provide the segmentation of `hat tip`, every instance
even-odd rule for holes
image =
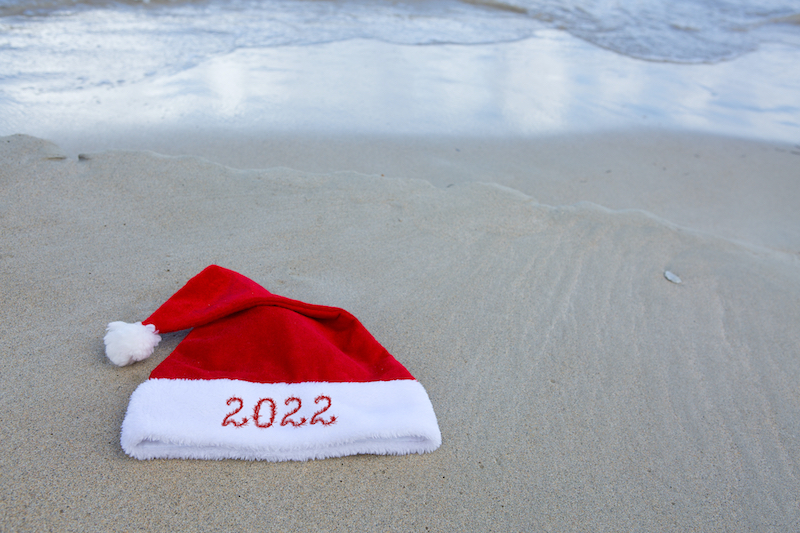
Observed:
[[[106,351],[106,355],[111,362],[117,366],[125,366],[146,359],[151,355],[161,339],[152,323],[145,325],[141,322],[131,323],[116,321],[108,324],[104,340]]]

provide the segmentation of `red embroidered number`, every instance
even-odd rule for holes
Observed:
[[[289,423],[295,427],[300,427],[306,423],[306,418],[302,417],[301,418],[299,423],[289,417],[293,415],[299,411],[302,405],[301,400],[296,397],[289,397],[284,404],[288,406],[292,402],[297,402],[297,407],[292,411],[286,414],[283,418],[281,422],[281,426],[285,426]]]
[[[321,401],[327,401],[327,406],[320,410],[314,413],[310,421],[310,424],[320,423],[326,426],[333,424],[336,420],[336,416],[331,416],[331,418],[327,421],[322,418],[318,418],[318,416],[327,411],[331,406],[331,398],[327,396],[321,395],[314,400],[317,404]]]
[[[265,429],[273,426],[277,416],[277,403],[271,398],[262,398],[254,405],[252,418],[256,427]],[[299,420],[291,416],[297,415],[302,406],[302,399],[292,396],[283,401],[286,407],[296,403],[295,407],[283,415],[279,426],[287,426],[300,427],[306,425],[308,419],[299,415]],[[237,422],[233,417],[241,412],[244,406],[244,402],[240,397],[232,396],[227,401],[228,406],[239,404],[233,411],[227,414],[222,422],[222,426],[232,425],[237,428],[249,424],[249,418],[245,417]],[[332,407],[332,399],[326,395],[318,395],[315,400],[316,405],[326,401],[325,406],[314,413],[310,421],[311,425],[319,423],[324,426],[328,426],[336,422],[337,418],[334,414],[327,421],[320,416]],[[263,409],[266,403],[269,408],[269,416]]]
[[[277,409],[276,404],[273,399],[269,398],[262,398],[256,403],[254,410],[253,419],[256,426],[260,428],[269,428],[274,422],[277,413]],[[259,419],[260,417],[260,411],[262,406],[264,402],[269,402],[270,406],[270,415],[269,422],[265,424],[261,424]]]
[[[227,400],[227,405],[231,405],[232,402],[238,402],[239,406],[225,417],[222,423],[223,426],[228,426],[226,425],[232,424],[236,427],[240,427],[246,425],[249,420],[245,417],[239,422],[237,422],[231,418],[242,410],[244,404],[242,399],[237,397],[232,397]]]

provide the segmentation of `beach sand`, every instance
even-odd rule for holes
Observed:
[[[0,530],[353,531],[792,531],[800,527],[800,276],[798,147],[709,137],[649,133],[565,137],[507,144],[498,141],[342,140],[338,147],[312,138],[245,141],[210,133],[202,158],[126,150],[75,156],[46,141],[26,136],[0,137],[0,417]],[[282,296],[348,309],[426,388],[439,420],[444,444],[432,454],[396,457],[368,456],[280,464],[239,461],[137,461],[126,456],[119,446],[119,431],[130,394],[183,337],[169,334],[148,361],[118,369],[104,359],[102,339],[106,322],[142,320],[209,263],[232,268]],[[665,279],[666,270],[680,276],[680,284]]]

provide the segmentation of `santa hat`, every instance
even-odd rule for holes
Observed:
[[[110,322],[105,338],[106,354],[119,367],[148,357],[160,340],[159,334],[194,328],[174,350],[133,393],[122,425],[121,444],[125,452],[138,459],[170,458],[224,459],[229,458],[277,461],[314,459],[359,454],[399,454],[431,452],[440,446],[441,435],[431,403],[422,385],[370,335],[356,318],[342,309],[313,305],[274,295],[248,278],[218,266],[210,266],[192,279],[148,318],[136,324]]]

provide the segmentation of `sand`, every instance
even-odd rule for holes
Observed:
[[[518,190],[547,205],[568,205],[587,200],[615,210],[641,209],[671,222],[748,245],[764,246],[792,253],[800,252],[800,170],[800,144],[718,136],[680,130],[629,128],[620,130],[527,137],[455,136],[420,136],[295,134],[206,130],[200,127],[161,131],[115,133],[92,145],[155,151],[164,154],[197,156],[234,168],[267,168],[279,166],[317,173],[349,171],[395,178],[420,178],[440,188],[467,182],[492,182]],[[86,141],[81,136],[62,131],[60,137],[75,147]],[[80,149],[66,152],[76,158]]]
[[[696,138],[684,145],[643,138],[624,158],[612,158],[630,146],[584,138],[552,139],[553,151],[534,157],[509,150],[503,170],[491,175],[479,163],[504,159],[499,146],[480,156],[477,144],[457,146],[466,162],[433,150],[415,159],[414,145],[380,172],[363,141],[329,159],[306,154],[307,167],[243,170],[195,157],[170,157],[148,152],[112,151],[76,158],[46,141],[24,136],[0,137],[0,447],[0,522],[3,530],[360,531],[793,531],[800,525],[800,327],[800,282],[798,250],[796,147]],[[169,334],[149,360],[120,370],[104,360],[102,337],[107,321],[143,319],[192,276],[211,263],[234,269],[281,295],[349,310],[425,385],[439,419],[444,444],[433,454],[396,457],[368,456],[280,464],[237,461],[139,461],[128,458],[119,446],[119,428],[131,393],[182,338]],[[729,156],[738,151],[769,165],[734,164]],[[587,167],[563,156],[576,141]],[[700,151],[698,161],[680,156],[689,146]],[[680,285],[665,279],[665,270],[680,276]],[[676,167],[696,173],[680,181]],[[611,156],[616,167],[593,164]],[[642,179],[641,191],[625,188]]]

